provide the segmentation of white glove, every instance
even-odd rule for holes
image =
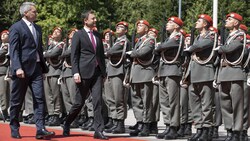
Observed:
[[[248,78],[247,81],[247,85],[250,86],[250,78]]]
[[[216,90],[218,88],[219,84],[218,85],[215,79],[213,82],[213,86]]]
[[[213,49],[215,51],[220,50],[218,49],[222,46],[219,46]]]
[[[132,51],[127,51],[126,54],[131,55]]]

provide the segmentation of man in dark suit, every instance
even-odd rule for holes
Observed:
[[[50,132],[45,129],[44,122],[44,109],[45,105],[44,94],[43,77],[43,73],[48,73],[48,68],[45,63],[42,52],[42,33],[41,28],[37,25],[33,23],[36,19],[37,13],[34,3],[30,2],[24,2],[20,7],[20,12],[22,19],[16,23],[11,26],[9,39],[10,43],[10,52],[11,68],[12,82],[11,99],[10,114],[10,118],[11,138],[21,138],[19,133],[19,129],[20,125],[18,119],[19,113],[23,103],[28,86],[30,87],[34,101],[34,113],[36,124],[37,129],[36,136],[37,139],[42,139],[45,137],[51,136],[55,134],[54,132]]]
[[[84,27],[82,30],[80,30],[74,34],[72,42],[71,56],[72,70],[74,80],[77,86],[76,91],[75,102],[72,107],[67,117],[63,127],[63,136],[69,136],[70,132],[70,125],[77,116],[81,109],[90,91],[92,97],[93,106],[94,112],[94,130],[95,128],[94,138],[101,139],[109,139],[103,135],[104,123],[101,111],[102,109],[102,94],[103,78],[105,78],[106,74],[104,51],[102,42],[101,37],[99,33],[92,30],[96,25],[96,18],[93,11],[89,10],[82,13],[82,16]]]

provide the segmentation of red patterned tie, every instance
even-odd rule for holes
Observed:
[[[96,44],[94,39],[93,32],[92,31],[88,32],[90,33],[90,36],[93,47],[96,52]]]

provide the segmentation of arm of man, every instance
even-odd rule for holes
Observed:
[[[81,77],[79,71],[79,67],[80,51],[80,39],[78,34],[79,31],[75,33],[72,40],[71,56],[72,70],[72,75],[73,73],[75,83],[80,83],[81,81]]]
[[[20,45],[21,47],[20,42],[20,36],[17,30],[13,27],[11,28],[10,29],[9,41],[10,43],[10,57],[12,64],[12,68],[16,73],[17,77],[22,78],[24,78],[24,71],[22,69],[20,57],[21,52],[20,52],[21,50]]]

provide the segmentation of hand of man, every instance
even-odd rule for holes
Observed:
[[[77,74],[74,74],[74,79],[75,83],[81,83],[81,78],[79,73],[75,73]]]
[[[25,78],[25,75],[23,70],[22,69],[18,69],[16,72],[16,76],[19,78]]]

